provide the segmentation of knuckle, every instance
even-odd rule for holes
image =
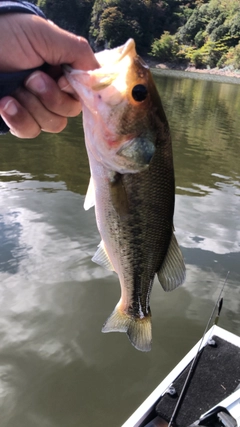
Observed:
[[[61,122],[56,130],[56,133],[58,133],[62,131],[66,128],[67,124],[67,120],[65,117]]]
[[[73,117],[78,115],[81,111],[81,103],[76,100],[72,98],[72,96],[65,94],[67,93],[62,93],[59,97],[59,101],[55,109],[61,116],[66,117]]]
[[[46,124],[45,124],[44,128],[42,128],[43,131],[51,133],[59,133],[63,130],[64,130],[67,124],[67,119],[63,117],[62,118],[58,118],[50,121]]]
[[[87,39],[82,36],[79,36],[78,38],[80,42],[81,42],[83,46],[88,47],[89,45],[89,44],[87,40]]]
[[[13,128],[15,127],[11,128],[10,129],[10,133],[19,138],[24,139],[31,139],[35,138],[40,134],[41,130],[40,128],[36,128],[29,131],[28,129],[27,132],[24,128],[24,130],[17,128]]]
[[[79,103],[77,103],[74,108],[69,115],[69,117],[75,117],[79,115],[81,113],[82,109],[82,105]]]
[[[40,135],[41,131],[40,127],[39,129],[38,127],[34,132],[33,131],[29,137],[30,138],[35,138]]]

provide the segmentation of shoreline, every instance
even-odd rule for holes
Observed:
[[[160,63],[156,60],[150,57],[146,57],[145,59],[143,58],[147,64],[150,68],[154,68],[159,70],[168,71],[166,70],[175,71],[180,71],[194,73],[206,74],[210,75],[214,75],[237,78],[240,79],[240,70],[233,70],[228,67],[227,67],[220,69],[216,67],[216,68],[199,69],[193,66],[189,65],[186,66],[178,64],[168,63],[169,62]]]

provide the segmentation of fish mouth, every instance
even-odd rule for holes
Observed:
[[[145,168],[149,165],[154,154],[156,150],[154,143],[150,140],[142,136],[133,139],[124,144],[124,146],[119,149],[116,154],[124,158],[129,161],[137,167]]]

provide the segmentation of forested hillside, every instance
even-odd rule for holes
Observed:
[[[130,37],[135,38],[139,54],[150,54],[160,61],[166,61],[176,63],[192,64],[198,67],[223,67],[228,66],[239,69],[240,65],[240,0],[122,0],[38,0],[37,3],[43,10],[49,18],[62,27],[88,38],[94,50],[100,50],[106,47],[114,47],[123,43]]]

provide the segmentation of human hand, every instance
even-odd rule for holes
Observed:
[[[0,34],[1,38],[0,53],[0,72],[10,72],[30,69],[40,66],[46,62],[51,65],[51,76],[41,71],[36,71],[27,78],[23,87],[18,88],[12,96],[6,96],[0,100],[0,114],[9,127],[11,133],[21,138],[32,138],[36,136],[43,130],[49,132],[59,132],[64,129],[67,123],[67,117],[72,117],[78,115],[82,109],[80,103],[75,97],[65,78],[60,77],[62,73],[59,65],[67,63],[72,67],[85,70],[94,69],[99,66],[88,43],[84,38],[78,37],[61,29],[52,23],[34,15],[26,14],[7,14],[0,16]]]

